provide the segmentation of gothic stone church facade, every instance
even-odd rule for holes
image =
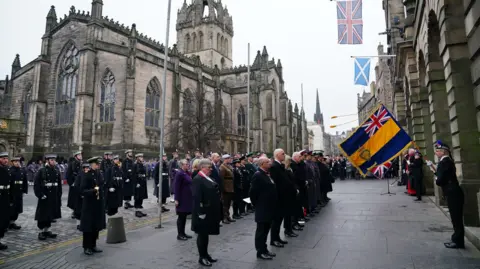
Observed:
[[[227,9],[222,6],[221,0],[196,0],[190,5],[185,4],[178,12],[177,27],[177,42],[168,52],[166,96],[162,96],[162,81],[165,46],[138,32],[135,25],[127,27],[102,15],[103,0],[93,0],[91,12],[78,11],[71,7],[69,14],[58,20],[53,5],[47,16],[45,33],[42,38],[41,56],[21,67],[19,56],[15,58],[7,94],[11,95],[9,118],[22,120],[25,124],[26,136],[24,145],[17,148],[13,154],[21,153],[26,157],[52,152],[66,156],[81,148],[87,155],[98,154],[107,149],[121,154],[124,149],[131,148],[148,156],[158,156],[160,132],[159,121],[164,97],[166,102],[165,116],[166,120],[165,139],[166,152],[176,149],[185,152],[199,148],[203,151],[245,152],[249,150],[271,152],[278,146],[289,152],[303,148],[308,142],[304,112],[290,102],[285,91],[281,62],[270,58],[265,47],[256,56],[250,72],[250,99],[247,95],[248,72],[246,66],[232,67],[232,52],[233,24]],[[247,129],[245,125],[250,122],[250,149],[247,149]],[[250,100],[249,111],[246,100]]]

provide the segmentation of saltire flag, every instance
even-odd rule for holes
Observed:
[[[359,85],[368,86],[369,81],[370,69],[371,58],[354,58],[354,85]]]
[[[371,172],[378,178],[384,178],[385,175],[387,171],[391,168],[392,164],[391,162],[387,162],[385,163],[377,166],[372,169]]]
[[[363,44],[363,29],[362,6],[362,0],[347,0],[345,1],[337,1],[337,13],[338,35],[338,44]]]
[[[390,161],[399,155],[411,145],[411,138],[400,126],[394,117],[387,109],[384,105],[379,105],[375,111],[347,138],[338,146],[354,167],[358,169],[361,174],[365,176],[368,171],[379,165]]]

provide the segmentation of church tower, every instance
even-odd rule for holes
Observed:
[[[202,63],[213,68],[216,64],[220,69],[232,67],[232,53],[233,23],[232,18],[229,14],[227,7],[222,4],[221,0],[194,0],[192,4],[187,5],[186,0],[184,0],[183,6],[178,12],[176,27],[177,33],[177,44],[179,52],[189,55],[198,55]]]
[[[323,125],[323,113],[321,112],[320,105],[318,90],[317,88],[316,97],[316,111],[314,115],[314,119],[315,123],[319,125]]]

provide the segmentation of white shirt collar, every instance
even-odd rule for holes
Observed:
[[[276,159],[275,160],[277,163],[282,164],[281,162]]]
[[[441,161],[444,159],[450,157],[447,155],[445,155],[441,157],[440,160]]]
[[[199,174],[208,180],[214,183],[215,183],[211,178],[206,175],[201,171],[199,171]]]

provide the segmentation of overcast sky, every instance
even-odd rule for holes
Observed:
[[[357,94],[363,91],[363,86],[353,86],[353,59],[349,56],[377,55],[377,47],[380,42],[385,43],[385,36],[378,35],[385,30],[384,12],[382,8],[382,0],[365,0],[363,4],[364,38],[364,45],[337,45],[336,3],[328,0],[222,0],[233,17],[234,34],[233,41],[233,57],[234,65],[247,64],[247,43],[251,43],[251,64],[257,52],[266,44],[269,55],[282,61],[286,89],[291,100],[301,106],[301,84],[303,83],[304,108],[306,112],[307,120],[312,121],[315,110],[316,89],[318,89],[327,132],[349,129],[356,126],[356,122],[332,130],[328,126],[356,119],[355,117],[331,120],[331,116],[336,115],[357,113]],[[3,37],[0,52],[0,78],[10,74],[12,62],[16,53],[20,54],[22,66],[36,58],[40,52],[42,35],[45,29],[45,19],[51,5],[55,5],[58,18],[67,13],[72,5],[81,10],[91,11],[91,0],[25,0],[5,1],[1,0],[0,5],[2,12],[0,19],[0,31]],[[126,25],[136,23],[138,31],[164,43],[165,37],[167,10],[167,0],[104,0],[103,14]],[[177,11],[185,0],[172,0],[172,13],[170,31],[170,45],[176,42],[175,26]],[[374,67],[377,60],[373,58],[370,79],[374,80]]]

